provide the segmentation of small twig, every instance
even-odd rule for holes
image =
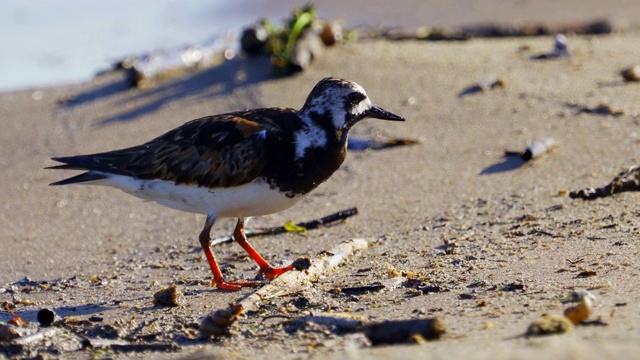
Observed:
[[[58,333],[59,329],[54,327],[52,328],[48,328],[42,331],[37,332],[27,336],[14,340],[14,343],[21,345],[28,345],[39,341],[45,338],[49,338],[54,336]]]
[[[344,210],[338,212],[324,217],[320,219],[300,223],[295,225],[309,230],[315,229],[321,226],[325,226],[331,223],[342,221],[358,213],[357,207]],[[254,232],[252,236],[267,235],[274,235],[283,233],[287,232],[284,226],[274,227],[265,229],[257,232]]]
[[[263,317],[262,322],[265,322],[266,320],[282,318],[283,319],[291,320],[293,316],[287,315],[275,314],[277,315],[272,315]]]
[[[83,347],[88,348],[110,350],[117,352],[166,352],[179,350],[180,346],[174,343],[163,343],[159,342],[145,343],[135,343],[119,339],[87,338],[83,340]]]
[[[19,327],[28,325],[28,322],[24,320],[11,309],[9,304],[5,304],[5,310],[10,313],[10,314],[14,317],[7,322],[10,324]]]
[[[636,165],[637,166],[632,166],[627,170],[620,173],[608,184],[602,187],[596,188],[588,188],[570,192],[569,197],[573,199],[579,198],[585,200],[591,200],[602,197],[610,196],[616,193],[631,191],[640,191],[640,166]]]
[[[318,219],[296,224],[296,226],[307,230],[311,230],[334,223],[345,220],[350,217],[355,215],[359,212],[355,207],[336,212],[336,213]],[[246,231],[247,238],[268,235],[275,235],[289,232],[284,226],[278,226],[255,231]],[[233,240],[231,236],[224,236],[212,240],[211,246],[213,246],[224,243],[232,242]]]
[[[307,323],[313,323],[327,327],[334,327],[338,329],[342,332],[347,332],[349,333],[361,331],[363,326],[367,319],[361,316],[351,314],[323,312],[319,314],[313,314],[297,318],[291,323],[301,328]]]

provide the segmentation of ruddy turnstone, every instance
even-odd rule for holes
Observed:
[[[226,290],[237,290],[245,286],[256,286],[255,282],[245,280],[226,282],[211,250],[210,232],[217,218],[238,218],[233,236],[258,265],[262,273],[270,280],[292,269],[292,265],[280,268],[272,267],[247,241],[244,231],[246,218],[275,213],[291,207],[333,174],[345,160],[348,130],[355,124],[366,117],[397,121],[404,119],[372,103],[363,88],[354,82],[335,78],[325,78],[314,87],[300,111],[289,108],[265,108],[210,116],[190,121],[142,145],[96,154],[51,158],[65,164],[49,167],[51,169],[82,170],[87,172],[50,184],[61,185],[77,183],[115,187],[137,197],[187,212],[206,214],[205,225],[198,237],[213,274],[213,286]]]

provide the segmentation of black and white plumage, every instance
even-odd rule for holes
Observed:
[[[326,77],[315,86],[300,110],[285,108],[267,108],[209,116],[191,121],[144,144],[124,149],[95,154],[52,158],[64,164],[51,167],[51,169],[84,170],[82,174],[50,184],[63,185],[77,183],[111,186],[143,199],[153,201],[175,209],[208,215],[205,226],[200,235],[200,242],[213,272],[214,282],[221,289],[236,290],[243,286],[256,285],[250,281],[225,282],[210,247],[210,231],[217,218],[230,217],[239,218],[233,237],[251,255],[267,278],[272,279],[292,268],[273,268],[249,245],[244,234],[245,218],[279,212],[292,206],[332,175],[345,160],[348,130],[355,124],[366,117],[398,121],[405,119],[373,104],[362,87],[351,81]]]

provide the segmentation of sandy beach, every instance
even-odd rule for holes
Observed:
[[[628,32],[598,36],[567,35],[572,56],[535,61],[535,56],[551,51],[554,37],[531,37],[442,42],[370,40],[346,43],[329,50],[306,71],[290,78],[272,79],[265,59],[239,59],[143,91],[126,88],[122,74],[105,75],[87,83],[0,94],[1,121],[0,176],[3,196],[0,301],[15,303],[15,313],[33,323],[40,308],[51,308],[59,315],[89,321],[84,337],[114,335],[139,343],[178,344],[172,350],[153,353],[162,358],[217,356],[221,358],[405,358],[411,354],[435,359],[470,357],[500,359],[638,357],[640,341],[640,283],[637,193],[629,192],[591,201],[568,198],[568,191],[607,185],[616,174],[640,162],[640,83],[624,82],[619,71],[640,61],[640,33]],[[380,150],[353,151],[336,174],[297,206],[278,214],[252,219],[251,229],[310,220],[354,206],[360,213],[339,226],[258,238],[251,242],[272,263],[307,256],[313,258],[351,238],[365,238],[371,246],[305,288],[268,300],[260,311],[240,316],[231,335],[208,341],[199,340],[197,327],[204,315],[238,301],[255,290],[220,292],[208,286],[211,276],[196,239],[205,218],[140,201],[114,189],[78,186],[48,187],[68,174],[42,169],[55,164],[49,157],[104,151],[143,143],[189,120],[211,114],[268,106],[300,107],[316,82],[327,75],[347,78],[362,84],[374,102],[408,119],[402,124],[367,119],[355,127],[350,135],[363,138],[412,138],[421,144]],[[318,325],[293,330],[291,323],[296,318],[323,311],[352,314],[368,322],[436,317],[448,328],[444,338],[421,345],[372,347],[362,333],[337,333]],[[596,296],[591,326],[577,326],[566,334],[527,338],[522,336],[531,322],[546,313],[561,315],[572,292],[583,289]],[[228,278],[254,277],[255,265],[236,243],[213,248]],[[73,351],[58,353],[39,347],[40,354],[76,358],[109,356],[115,358],[149,357],[150,352],[100,352],[81,348],[78,339],[67,339]],[[505,150],[522,151],[536,139],[552,138],[558,145],[542,157],[529,162],[504,157]],[[153,293],[174,282],[185,294],[186,304],[178,308],[153,307]],[[335,291],[384,283],[395,274],[405,276],[401,285],[362,292]],[[471,85],[503,79],[505,86],[463,95]],[[214,228],[213,237],[230,234],[235,221],[223,220]],[[436,290],[423,291],[407,284],[407,274]],[[13,316],[2,310],[0,320],[5,323]],[[596,112],[599,106],[608,107],[609,115]]]

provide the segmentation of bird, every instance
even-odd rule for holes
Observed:
[[[350,80],[330,77],[321,80],[313,87],[300,110],[282,107],[261,108],[208,116],[189,121],[146,143],[122,149],[92,154],[50,158],[60,164],[45,168],[60,170],[80,170],[85,172],[50,184],[54,186],[73,184],[99,185],[116,188],[136,197],[178,210],[206,215],[205,224],[199,235],[199,241],[212,273],[212,285],[218,289],[235,291],[245,287],[257,286],[259,282],[247,280],[226,281],[212,251],[210,233],[217,220],[223,218],[237,218],[233,238],[259,266],[259,273],[271,281],[295,266],[273,267],[248,243],[244,229],[249,218],[280,212],[293,206],[332,175],[344,161],[347,151],[348,133],[352,126],[366,118],[403,122],[404,118],[372,103],[363,87]]]

